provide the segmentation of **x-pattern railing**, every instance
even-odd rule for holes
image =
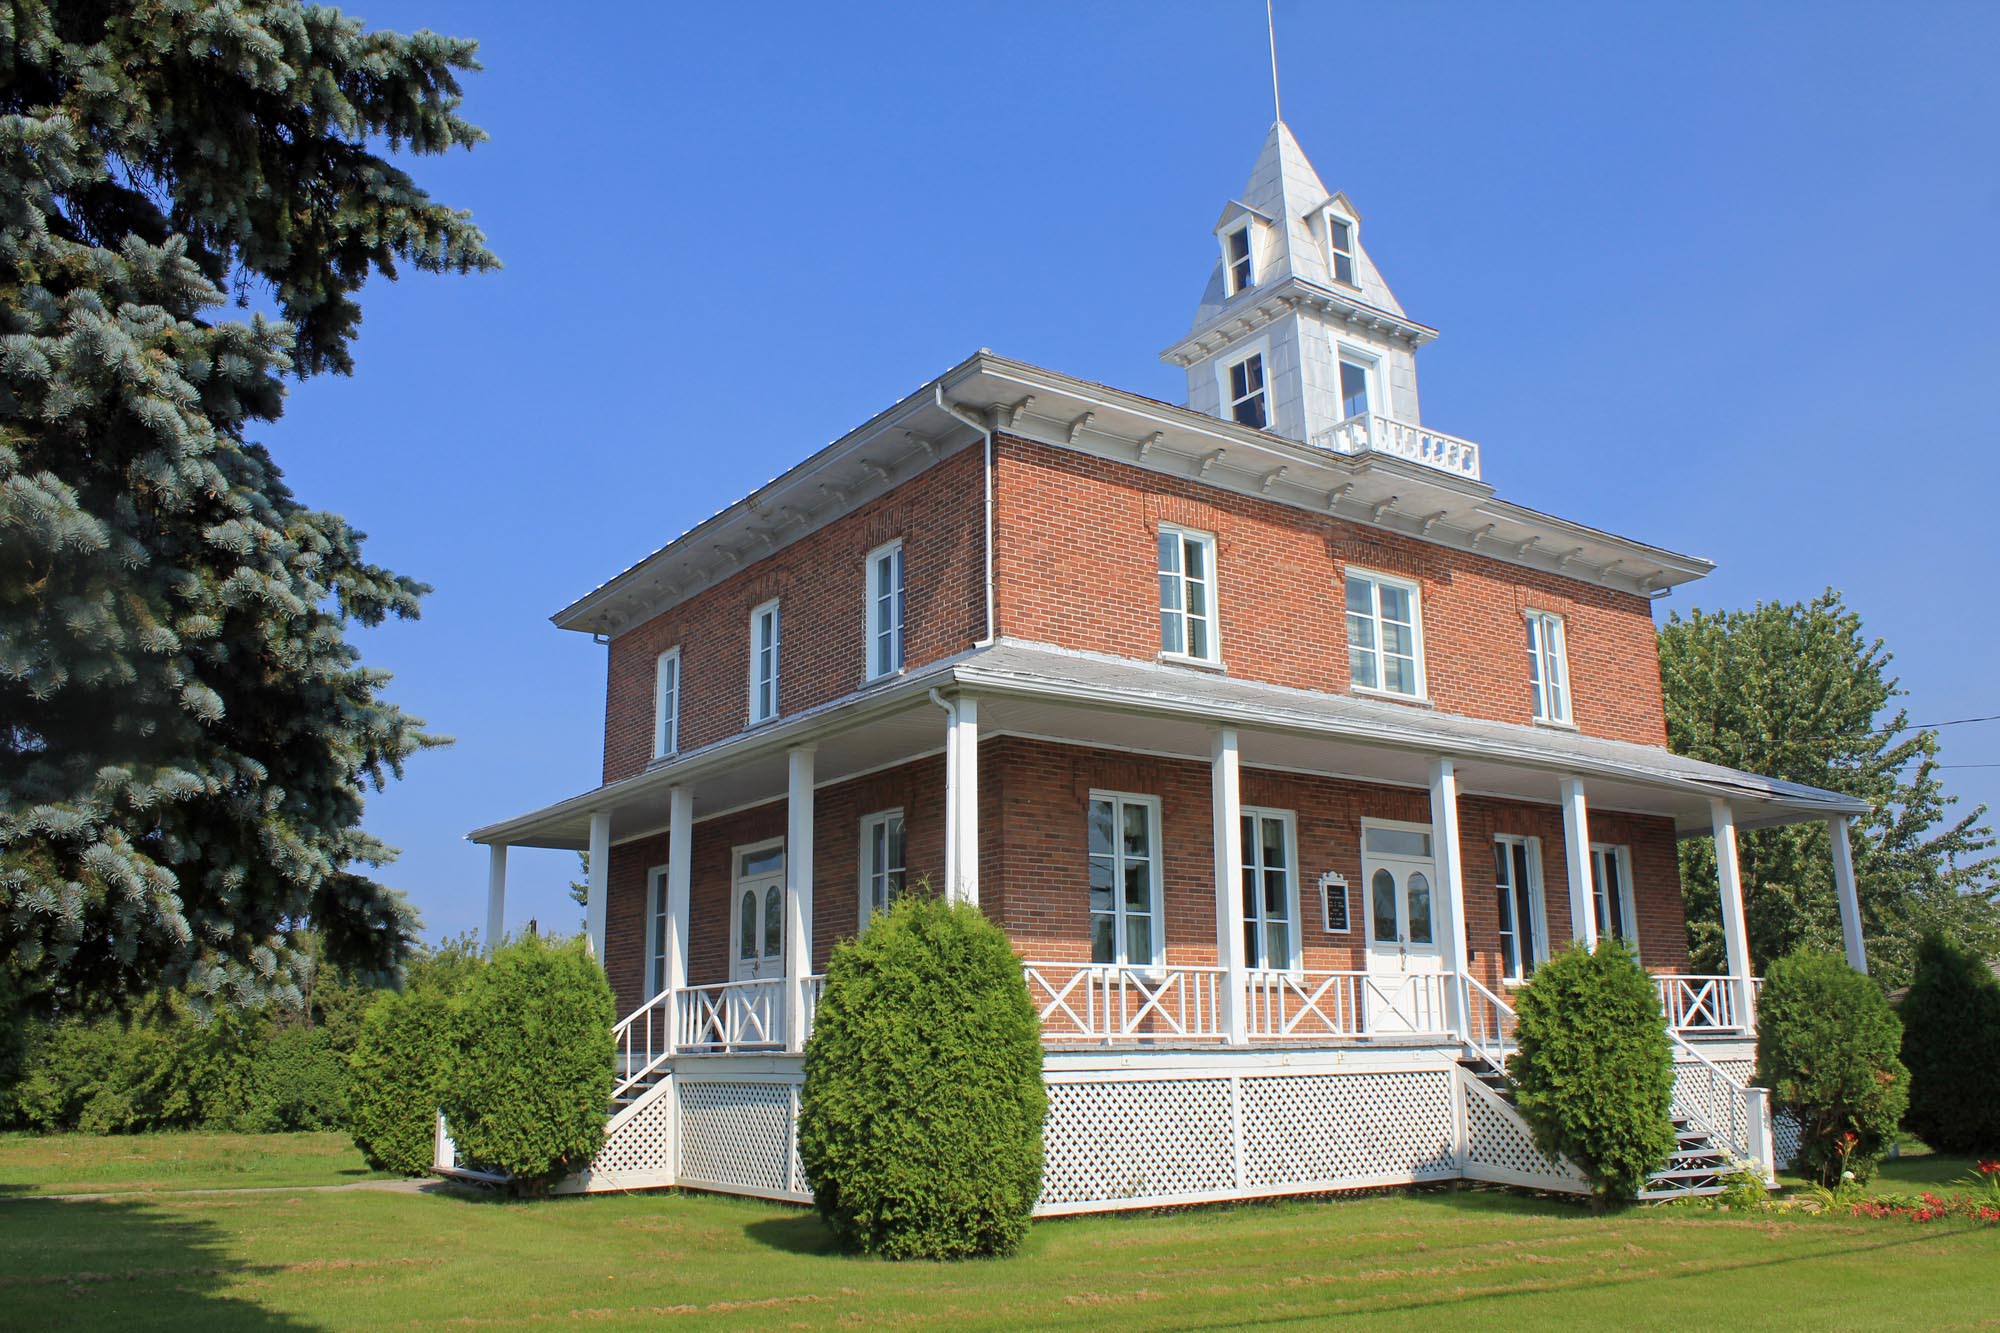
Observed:
[[[685,988],[680,993],[678,1045],[682,1051],[716,1052],[782,1048],[784,1043],[782,1005],[784,980],[780,977]]]
[[[1023,970],[1047,1039],[1110,1040],[1164,1036],[1195,1040],[1213,1040],[1221,1037],[1219,996],[1225,970],[1214,967],[1155,967],[1109,964],[1055,963],[1028,963]]]

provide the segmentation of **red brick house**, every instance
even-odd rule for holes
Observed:
[[[791,1130],[817,979],[834,944],[917,880],[983,908],[1015,940],[1044,1023],[1052,1101],[1044,1211],[1079,1211],[1465,1176],[1565,1188],[1573,1174],[1536,1153],[1504,1093],[1508,988],[1569,941],[1621,936],[1657,974],[1680,1056],[1686,1152],[1660,1188],[1702,1186],[1725,1157],[1774,1161],[1768,1110],[1749,1080],[1755,989],[1734,862],[1735,827],[1824,819],[1831,826],[1851,958],[1864,964],[1845,846],[1851,799],[1669,754],[1651,602],[1710,570],[1708,562],[1498,498],[1477,445],[1420,425],[1415,354],[1436,334],[1406,316],[1366,253],[1359,213],[1324,187],[1282,123],[1215,227],[1219,258],[1191,330],[1163,354],[1188,374],[1188,405],[1176,406],[981,351],[556,614],[556,624],[609,643],[603,785],[471,835],[492,848],[490,934],[498,934],[509,845],[590,850],[589,928],[620,1002],[620,1107],[583,1188],[672,1184],[804,1198]],[[1676,842],[1716,838],[1730,975],[1689,978]]]

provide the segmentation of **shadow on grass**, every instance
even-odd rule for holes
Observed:
[[[745,1228],[746,1237],[766,1247],[788,1253],[804,1255],[831,1255],[841,1253],[831,1232],[817,1214],[809,1210],[801,1210],[783,1216],[766,1218],[748,1224]]]
[[[225,1233],[207,1221],[170,1212],[152,1200],[61,1201],[33,1198],[17,1187],[0,1186],[0,1325],[16,1328],[184,1328],[206,1330],[308,1329],[317,1327],[224,1292],[234,1280],[274,1271],[231,1254]]]

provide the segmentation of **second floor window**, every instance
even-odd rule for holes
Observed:
[[[1230,366],[1228,371],[1229,405],[1231,418],[1238,423],[1260,429],[1266,428],[1269,421],[1264,358],[1259,352]]]
[[[1413,697],[1423,697],[1419,592],[1415,583],[1367,572],[1349,571],[1346,582],[1347,622],[1351,683],[1356,688]]]
[[[1529,654],[1533,718],[1538,721],[1568,723],[1572,720],[1563,622],[1559,616],[1530,611],[1527,616],[1527,649]]]
[[[867,562],[867,679],[874,680],[899,672],[904,667],[904,560],[902,543],[898,540],[870,553]]]
[[[752,612],[750,626],[751,649],[750,658],[749,707],[750,724],[755,725],[775,718],[779,711],[780,616],[778,602],[774,600],[759,606]]]
[[[1250,232],[1248,226],[1229,233],[1226,243],[1229,271],[1229,288],[1232,295],[1243,291],[1254,285],[1254,271],[1251,249]]]
[[[1335,280],[1349,286],[1355,286],[1355,276],[1353,226],[1349,220],[1330,214],[1327,218],[1329,243],[1330,264]]]
[[[678,708],[680,693],[680,649],[676,647],[661,654],[656,663],[656,715],[654,757],[659,758],[675,754],[679,749]]]
[[[1216,661],[1214,538],[1210,535],[1176,528],[1163,528],[1159,535],[1159,574],[1161,617],[1161,648],[1166,654]]]

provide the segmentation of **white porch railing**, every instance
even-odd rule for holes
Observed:
[[[1773,1161],[1768,1091],[1746,1085],[1733,1078],[1669,1027],[1668,1034],[1675,1047],[1675,1080],[1673,1092],[1673,1110],[1707,1132],[1712,1141],[1742,1162],[1763,1163],[1768,1178]]]
[[[1042,1025],[1044,1041],[1105,1041],[1167,1038],[1212,1041],[1224,1038],[1220,1000],[1227,972],[1219,967],[1163,967],[1047,962],[1024,965],[1028,988]]]
[[[1505,1075],[1508,1059],[1515,1048],[1515,1031],[1518,1024],[1517,1014],[1508,1002],[1487,988],[1475,978],[1467,975],[1464,979],[1465,1028],[1462,1040],[1495,1070]]]
[[[1481,474],[1479,446],[1469,441],[1377,414],[1358,414],[1324,429],[1311,438],[1312,445],[1345,454],[1382,453],[1416,462],[1445,472],[1478,480]]]
[[[778,1050],[784,1048],[784,981],[782,977],[687,987],[679,992],[676,1019],[676,1045],[681,1052],[717,1053]]]
[[[666,1039],[671,1021],[671,995],[663,991],[614,1025],[614,1081],[613,1100],[617,1101],[645,1081],[650,1074],[668,1059],[670,1052]]]
[[[1737,979],[1730,976],[1658,974],[1655,978],[1667,1026],[1671,1031],[1699,1033],[1754,1032],[1754,1019],[1742,1011],[1742,987]],[[1761,978],[1750,978],[1752,994],[1761,986]]]
[[[1347,1037],[1363,1035],[1367,1030],[1367,974],[1359,972],[1296,972],[1284,970],[1254,970],[1249,973],[1245,1026],[1252,1040],[1322,1037]]]

